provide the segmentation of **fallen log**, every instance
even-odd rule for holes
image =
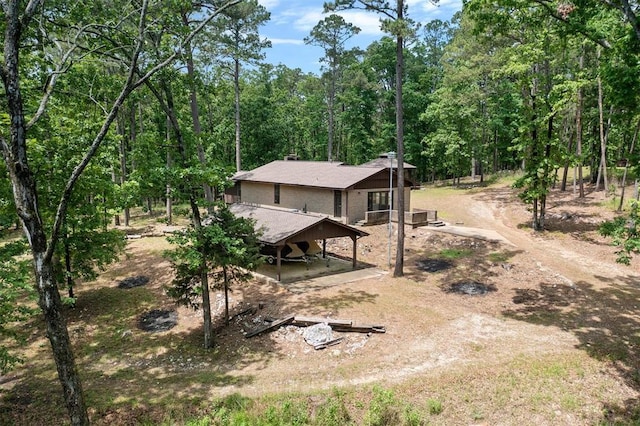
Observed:
[[[321,318],[307,317],[296,316],[293,321],[293,325],[300,326],[308,326],[317,324],[321,323],[325,323],[332,327],[339,326],[348,327],[352,325],[352,321],[351,320],[325,319]]]
[[[333,330],[341,332],[350,332],[371,333],[385,333],[386,331],[385,327],[380,325],[352,325],[350,326],[338,326],[332,327]]]
[[[294,319],[294,315],[290,315],[282,319],[271,322],[270,324],[256,329],[246,334],[244,338],[249,338],[255,336],[264,332],[273,330],[280,327],[280,326],[285,325],[291,323]]]

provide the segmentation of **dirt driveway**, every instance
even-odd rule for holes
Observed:
[[[296,294],[279,287],[274,292],[259,287],[243,291],[243,301],[264,303],[266,317],[290,314],[336,318],[385,325],[387,334],[342,333],[343,343],[323,351],[315,351],[305,344],[298,328],[290,327],[242,342],[239,348],[232,331],[221,342],[231,353],[252,353],[263,362],[228,365],[225,373],[250,378],[252,383],[231,389],[217,388],[216,392],[240,391],[254,396],[277,391],[301,391],[373,383],[388,383],[406,390],[406,398],[419,404],[428,398],[441,398],[450,409],[430,422],[445,424],[469,424],[480,418],[490,424],[584,424],[627,417],[638,404],[640,345],[638,306],[640,302],[640,277],[637,266],[627,267],[616,264],[613,248],[596,233],[599,222],[613,215],[600,205],[599,193],[577,203],[571,194],[554,193],[549,201],[548,231],[537,235],[528,229],[529,214],[510,187],[500,186],[431,196],[429,189],[412,193],[412,207],[437,209],[442,219],[457,226],[474,227],[494,231],[509,241],[497,242],[458,236],[433,228],[406,229],[405,278],[393,279],[390,274]],[[365,228],[372,235],[359,241],[359,259],[387,271],[388,229],[385,225]],[[485,295],[465,295],[450,290],[467,283],[480,284],[489,289]],[[330,242],[329,251],[350,255],[350,240]],[[442,260],[442,252],[459,253],[460,257]]]

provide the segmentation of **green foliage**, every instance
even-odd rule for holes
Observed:
[[[169,237],[168,241],[178,247],[166,253],[177,275],[167,293],[179,303],[196,308],[200,306],[201,292],[200,288],[202,272],[213,273],[215,287],[228,286],[234,283],[244,282],[251,278],[251,273],[261,264],[259,235],[254,228],[254,221],[234,216],[225,204],[218,204],[213,214],[203,220],[203,225],[199,230],[192,226]]]
[[[306,403],[287,399],[275,406],[270,406],[266,411],[264,418],[266,425],[289,425],[293,426],[309,424],[308,408]]]
[[[0,373],[4,374],[21,359],[11,353],[5,343],[10,340],[20,343],[22,339],[18,331],[22,323],[36,312],[26,303],[35,298],[35,291],[28,283],[30,276],[30,262],[23,256],[27,251],[28,245],[22,240],[4,244],[0,246]]]
[[[398,407],[399,403],[396,398],[393,391],[384,389],[376,385],[373,389],[373,397],[370,403],[369,408],[365,415],[364,424],[368,426],[389,426],[401,424],[401,413]]]
[[[428,399],[427,402],[427,406],[428,410],[431,415],[437,415],[442,413],[443,409],[442,403],[438,400],[432,399]]]
[[[71,276],[73,279],[80,278],[87,280],[93,280],[97,278],[99,271],[104,271],[107,266],[118,260],[124,251],[126,245],[126,241],[123,232],[115,229],[104,230],[100,229],[90,229],[71,232],[62,237],[62,243],[57,251],[61,252],[68,248],[70,255],[71,265]],[[62,284],[68,273],[61,265],[57,268],[64,276],[58,276],[58,282]],[[64,254],[60,254],[60,259],[64,259]]]
[[[314,423],[319,425],[328,426],[340,426],[352,424],[351,417],[344,401],[344,394],[337,389],[333,391],[333,395],[328,398],[317,408]]]
[[[616,251],[617,257],[616,261],[623,264],[630,265],[633,255],[640,253],[640,209],[637,201],[631,202],[629,215],[626,217],[618,217],[611,221],[606,221],[600,226],[599,231],[601,235],[611,238],[613,245],[620,248]]]

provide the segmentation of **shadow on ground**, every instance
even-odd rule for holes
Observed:
[[[270,361],[283,357],[271,339],[258,337],[250,339],[244,338],[244,331],[257,326],[246,314],[233,317],[229,324],[219,314],[214,320],[216,346],[212,349],[203,349],[202,313],[180,310],[182,316],[192,314],[194,326],[186,330],[175,328],[168,331],[151,333],[139,329],[140,318],[146,313],[160,309],[174,311],[176,307],[169,298],[158,295],[158,289],[149,285],[123,289],[115,281],[113,286],[81,290],[76,307],[67,309],[68,326],[93,424],[162,424],[164,414],[153,407],[172,407],[179,401],[187,401],[189,406],[198,407],[219,393],[218,388],[238,389],[254,383],[254,376],[242,372],[249,364],[254,369],[265,369]],[[0,391],[0,425],[27,424],[65,424],[68,420],[48,341],[36,332],[29,343],[29,364],[22,367],[6,382],[6,390]],[[273,287],[264,285],[252,291],[251,301],[266,300],[272,295]],[[33,327],[41,329],[41,319],[35,318]],[[180,406],[179,412],[188,412],[190,408]],[[239,314],[240,307],[230,314]]]
[[[519,320],[542,325],[558,327],[575,335],[579,340],[578,348],[584,351],[594,358],[607,363],[616,369],[620,376],[628,386],[640,392],[640,336],[637,332],[640,328],[640,284],[634,276],[619,276],[612,279],[596,276],[594,278],[604,284],[603,288],[597,288],[591,283],[579,282],[572,286],[541,283],[536,291],[532,289],[517,291],[513,299],[514,307],[502,312],[505,316]],[[637,397],[626,401],[624,405],[603,407],[603,422],[610,424],[640,424],[640,404]]]

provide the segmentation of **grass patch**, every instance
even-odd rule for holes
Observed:
[[[439,400],[431,398],[427,400],[427,407],[429,414],[433,415],[437,415],[442,413],[443,409],[443,405],[442,404]]]
[[[470,256],[474,253],[472,249],[467,249],[447,248],[449,249],[444,249],[439,252],[439,257],[452,260]]]
[[[504,262],[508,261],[513,255],[514,254],[504,251],[502,252],[493,252],[488,254],[487,256],[488,260],[495,263]]]
[[[364,389],[347,391],[335,389],[329,393],[279,395],[253,400],[235,393],[214,402],[211,412],[184,422],[185,425],[209,425],[232,426],[242,425],[269,426],[291,425],[330,426],[364,425],[373,426],[415,426],[424,425],[429,415],[436,415],[442,412],[442,404],[435,400],[430,400],[425,411],[397,397],[394,390],[375,385],[370,391]],[[175,424],[170,420],[165,424]]]

